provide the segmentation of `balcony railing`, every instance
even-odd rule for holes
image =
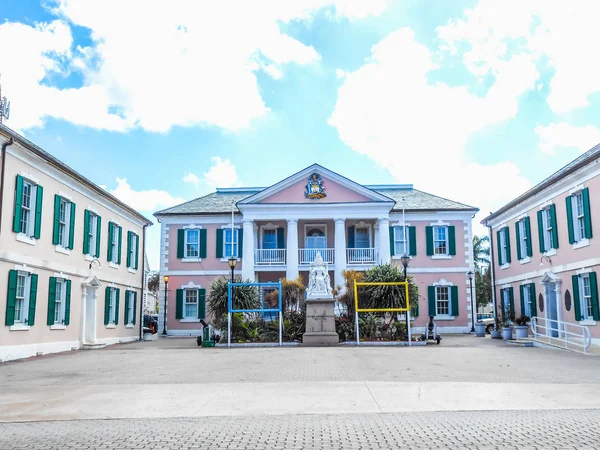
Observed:
[[[255,249],[255,265],[286,265],[286,249]]]
[[[321,256],[326,263],[330,264],[334,264],[334,249],[311,249],[306,248],[302,249],[299,249],[299,265],[307,265],[311,263],[315,260],[317,252],[320,252]]]
[[[376,248],[347,248],[347,264],[373,264],[377,262],[377,253],[378,253]]]

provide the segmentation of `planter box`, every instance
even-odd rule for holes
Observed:
[[[512,338],[512,327],[508,328],[502,328],[502,338],[505,340],[511,340]]]
[[[514,328],[515,330],[516,338],[527,338],[528,336],[528,326],[515,326]]]
[[[491,330],[490,333],[492,339],[502,339],[502,334],[500,330]]]
[[[475,326],[476,333],[476,337],[485,337],[485,331],[486,327],[485,324],[481,323],[476,323]]]

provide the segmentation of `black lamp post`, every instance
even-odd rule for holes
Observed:
[[[406,283],[407,279],[407,268],[409,264],[410,259],[408,255],[405,253],[401,258],[401,262],[403,266],[404,270],[404,280]],[[406,321],[407,331],[408,333],[409,325],[409,317],[408,310],[406,314],[405,313]],[[407,302],[407,307],[408,305],[408,300]]]
[[[168,286],[169,276],[165,275],[163,279],[165,284],[164,304],[163,317],[163,330],[162,335],[165,336],[167,335],[166,326],[166,322],[167,318],[166,313],[167,309],[167,294]]]
[[[467,275],[469,279],[470,287],[470,292],[472,311],[472,325],[471,332],[475,332],[475,316],[476,312],[475,310],[472,284],[473,276],[474,275],[472,271],[468,271]]]

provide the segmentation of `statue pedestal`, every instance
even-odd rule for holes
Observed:
[[[325,295],[326,298],[312,298],[309,295],[305,302],[306,306],[306,331],[303,335],[303,345],[321,346],[334,345],[339,345],[339,337],[335,329],[335,325],[334,304],[335,300],[330,296]]]

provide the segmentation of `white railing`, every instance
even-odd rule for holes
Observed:
[[[299,250],[299,265],[307,265],[313,262],[315,259],[317,252],[320,252],[321,256],[326,263],[330,264],[334,264],[334,249],[312,249],[304,248]]]
[[[588,328],[577,324],[539,317],[532,317],[530,325],[531,329],[534,336],[542,341],[546,339],[550,343],[562,344],[567,349],[580,349],[585,353],[591,343],[591,334]]]
[[[286,265],[286,249],[255,249],[255,265]]]
[[[372,264],[376,263],[377,259],[377,248],[347,248],[347,264]]]

